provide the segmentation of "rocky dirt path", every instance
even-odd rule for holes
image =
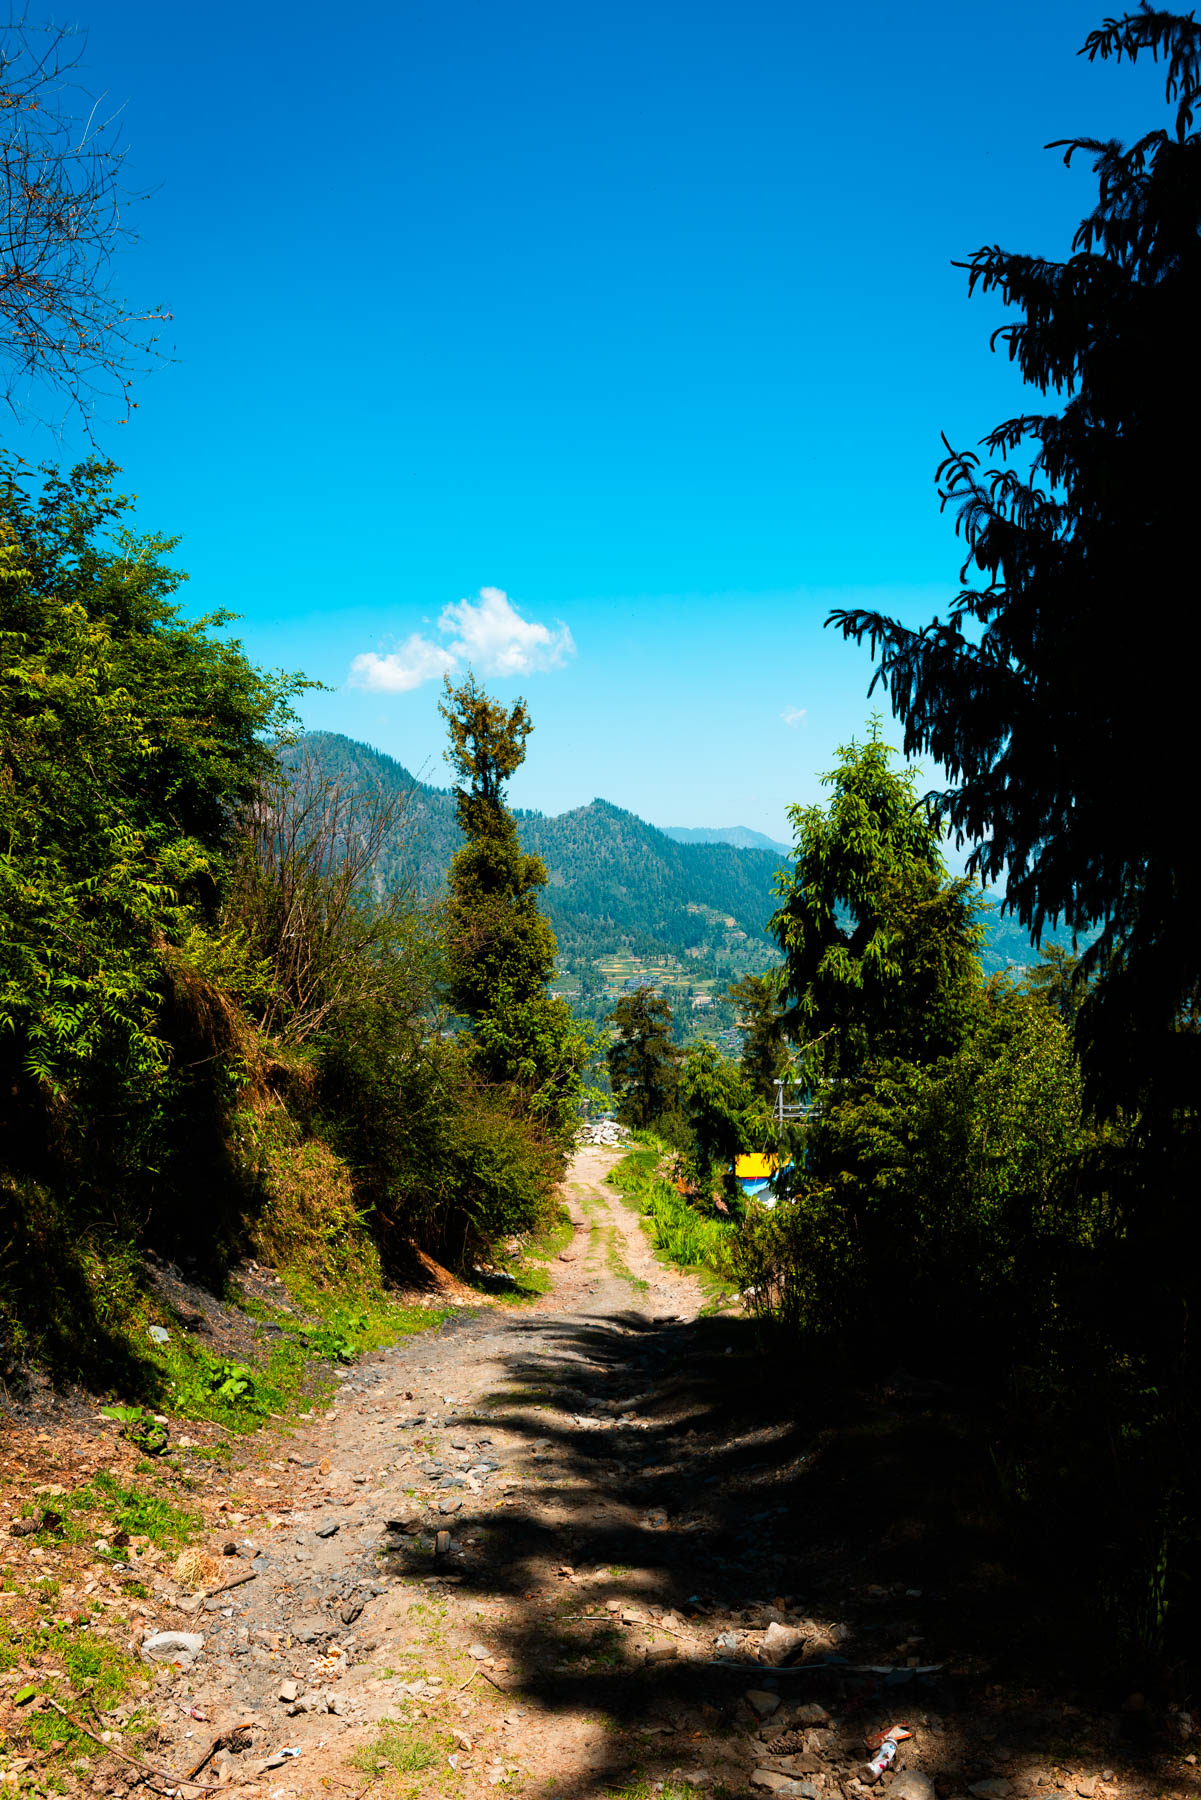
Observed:
[[[615,1155],[595,1149],[577,1156],[567,1189],[575,1241],[553,1265],[553,1288],[534,1307],[481,1307],[345,1371],[335,1405],[231,1483],[208,1544],[226,1569],[255,1578],[157,1624],[204,1635],[195,1666],[163,1679],[157,1765],[191,1770],[215,1738],[224,1740],[194,1783],[277,1799],[473,1797],[496,1788],[562,1800],[776,1792],[809,1800],[863,1800],[867,1748],[879,1733],[902,1723],[911,1731],[882,1787],[895,1800],[1194,1793],[1183,1721],[1173,1741],[1130,1733],[1140,1710],[1086,1711],[1069,1684],[1022,1674],[1041,1627],[1030,1597],[997,1572],[980,1470],[959,1465],[955,1410],[901,1372],[848,1419],[825,1416],[792,1361],[762,1356],[745,1321],[706,1314],[697,1284],[655,1262],[637,1219],[603,1181]],[[123,1793],[133,1771],[104,1763],[92,1779],[99,1792]]]

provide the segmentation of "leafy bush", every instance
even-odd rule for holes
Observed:
[[[1084,1115],[1078,1066],[1068,1030],[1053,1007],[997,978],[979,993],[973,1028],[957,1052],[931,1063],[880,1060],[830,1091],[808,1133],[806,1161],[783,1180],[790,1196],[771,1213],[752,1207],[729,1262],[757,1312],[823,1339],[854,1337],[861,1353],[890,1328],[886,1310],[865,1306],[865,1297],[886,1272],[903,1281],[909,1310],[909,1354],[936,1354],[953,1339],[960,1358],[974,1350],[994,1365],[1009,1350],[1025,1359],[1054,1332],[1062,1284],[1078,1258],[1106,1228],[1104,1206],[1086,1172],[1103,1143]]]

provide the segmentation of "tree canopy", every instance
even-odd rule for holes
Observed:
[[[265,675],[248,664],[237,643],[214,633],[229,615],[183,621],[171,597],[184,577],[167,562],[172,540],[137,537],[122,524],[128,502],[112,493],[113,466],[92,461],[61,477],[50,471],[36,493],[7,464],[0,475],[0,1054],[12,1080],[67,1099],[85,1081],[114,1079],[119,1069],[133,1085],[156,1082],[171,1061],[159,1019],[166,952],[212,921],[222,859],[232,840],[235,818],[273,763],[265,738],[287,726],[300,680]]]
[[[783,1021],[811,1081],[854,1074],[871,1057],[893,1054],[925,1060],[955,1046],[961,1031],[965,998],[980,974],[975,952],[981,931],[975,921],[978,899],[970,880],[948,881],[938,825],[931,808],[917,799],[915,771],[894,769],[876,720],[866,740],[839,748],[839,766],[822,780],[834,790],[830,805],[791,808],[797,842],[794,860],[777,885],[781,903],[771,924],[787,960],[781,986],[786,1003]]]
[[[667,1000],[645,984],[620,998],[609,1016],[614,1032],[607,1054],[607,1066],[620,1120],[636,1128],[646,1128],[672,1112],[676,1103],[679,1074],[679,1052],[672,1039],[672,1013]]]
[[[521,850],[515,820],[504,799],[505,784],[522,762],[532,725],[522,699],[508,709],[490,699],[471,674],[456,690],[447,678],[440,709],[450,732],[448,759],[461,778],[454,793],[465,843],[451,861],[445,912],[447,943],[447,996],[452,1009],[470,1020],[477,1064],[488,1081],[514,1083],[525,1095],[527,1105],[565,1141],[580,1089],[580,1072],[588,1054],[584,1031],[572,1023],[569,1007],[546,990],[558,955],[554,932],[540,910],[537,896],[548,880],[543,862]]]
[[[1062,917],[1075,930],[1102,924],[1088,964],[1104,971],[1092,1032],[1127,1101],[1139,1092],[1148,1063],[1171,1064],[1174,1093],[1195,1093],[1201,1040],[1174,1027],[1201,982],[1198,863],[1191,850],[1178,851],[1192,751],[1191,665],[1180,649],[1191,637],[1195,568],[1195,481],[1191,457],[1180,450],[1201,392],[1201,137],[1191,129],[1201,85],[1201,24],[1145,6],[1099,27],[1082,48],[1089,61],[1162,59],[1173,121],[1130,144],[1090,137],[1059,142],[1065,162],[1091,155],[1099,192],[1064,261],[983,246],[966,261],[969,292],[994,293],[1022,315],[993,335],[1033,388],[1065,399],[1060,412],[1033,411],[1003,421],[981,440],[991,467],[975,452],[950,447],[939,470],[940,492],[967,547],[961,590],[946,617],[916,631],[878,613],[856,610],[831,615],[847,637],[870,640],[910,752],[929,752],[952,778],[939,807],[987,881],[1006,881],[1007,902],[1035,933]],[[1030,453],[1024,472],[1012,462],[1024,449]]]

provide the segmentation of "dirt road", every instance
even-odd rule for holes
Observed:
[[[588,1150],[575,1159],[568,1190],[575,1242],[553,1265],[553,1288],[534,1307],[482,1307],[347,1371],[335,1407],[287,1443],[264,1480],[284,1489],[267,1517],[252,1520],[227,1500],[224,1532],[243,1558],[222,1565],[257,1577],[171,1623],[205,1635],[195,1667],[163,1681],[158,1762],[180,1772],[194,1766],[211,1739],[246,1728],[214,1755],[198,1780],[280,1800],[331,1794],[469,1797],[496,1787],[567,1800],[688,1790],[860,1800],[866,1737],[903,1720],[911,1730],[890,1783],[894,1800],[998,1799],[1063,1791],[1102,1796],[1189,1787],[1131,1759],[1110,1726],[1053,1697],[986,1685],[984,1663],[947,1640],[968,1563],[948,1563],[951,1509],[964,1501],[936,1454],[937,1492],[890,1491],[889,1433],[930,1403],[900,1377],[861,1431],[832,1438],[820,1418],[804,1417],[803,1380],[761,1358],[744,1321],[705,1316],[697,1283],[656,1263],[637,1219],[602,1181],[614,1154]],[[983,1641],[1034,1625],[985,1596],[975,1615]],[[102,1767],[100,1791],[120,1792],[128,1772]]]

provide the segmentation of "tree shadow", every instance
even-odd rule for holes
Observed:
[[[1022,1779],[1091,1732],[1092,1757],[1139,1769],[1164,1742],[1161,1718],[1120,1716],[1120,1673],[1105,1666],[1079,1598],[1084,1569],[1049,1565],[1044,1546],[1029,1541],[993,1457],[992,1411],[981,1394],[903,1374],[856,1384],[762,1348],[749,1321],[722,1317],[656,1322],[634,1311],[618,1317],[532,1317],[511,1323],[506,1389],[462,1423],[481,1431],[491,1422],[524,1440],[514,1469],[531,1484],[497,1509],[454,1519],[451,1552],[435,1566],[461,1579],[461,1592],[506,1602],[506,1622],[488,1631],[502,1686],[540,1707],[608,1719],[612,1738],[577,1780],[555,1780],[564,1798],[626,1779],[640,1760],[695,1762],[697,1741],[764,1732],[762,1755],[802,1703],[818,1703],[833,1716],[843,1777],[864,1760],[863,1732],[911,1717],[945,1722],[970,1713],[976,1742],[951,1729],[930,1738],[921,1769],[952,1794],[984,1778]],[[804,1618],[812,1657],[775,1669],[756,1660],[758,1630]],[[780,1695],[777,1719],[761,1727],[743,1697],[753,1688]],[[553,1392],[555,1412],[538,1411]]]

